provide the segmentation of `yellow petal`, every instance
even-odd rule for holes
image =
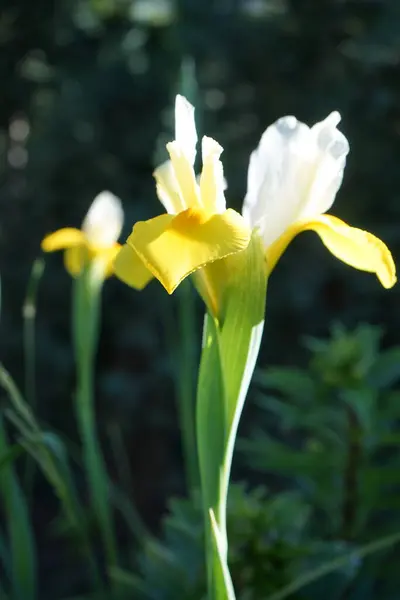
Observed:
[[[139,222],[135,226],[128,242],[136,251],[147,267],[162,284],[168,292],[172,293],[180,282],[191,273],[209,263],[245,249],[249,243],[251,232],[241,216],[236,212],[230,209],[219,215],[210,215],[202,210],[189,209],[174,217],[167,214],[145,222]]]
[[[351,227],[336,217],[329,215],[323,215],[312,220],[295,223],[267,250],[267,259],[270,272],[290,241],[301,231],[312,230],[316,232],[330,252],[340,260],[357,269],[369,272],[375,273],[385,288],[391,288],[396,282],[396,271],[392,256],[388,248],[381,240],[370,233],[360,229]]]
[[[76,246],[85,243],[85,236],[81,230],[74,228],[63,228],[53,233],[48,235],[42,240],[41,247],[44,252],[51,252]]]
[[[185,208],[201,208],[201,205],[199,191],[193,167],[185,153],[176,141],[174,141],[167,144],[167,149],[169,153],[176,180],[179,187],[180,195],[183,201]]]
[[[114,262],[122,247],[119,243],[115,242],[112,246],[98,250],[94,254],[92,258],[97,261],[104,263],[104,276],[107,278],[114,274]]]
[[[138,290],[142,290],[151,280],[153,277],[152,273],[148,270],[134,249],[128,244],[124,244],[114,260],[114,273],[121,281]]]
[[[88,251],[86,246],[81,244],[82,245],[72,246],[66,249],[64,253],[64,261],[65,267],[68,272],[71,276],[76,277],[80,275],[83,269],[88,258]]]
[[[169,214],[176,214],[185,209],[183,201],[180,194],[180,190],[177,182],[171,160],[168,160],[154,170],[153,175],[156,181],[156,187],[157,195],[166,210]]]
[[[336,217],[329,215],[323,215],[317,219],[310,222],[305,229],[313,229],[320,237],[324,244],[333,255],[347,264],[359,270],[375,273],[383,286],[387,288],[393,287],[396,282],[396,270],[391,253],[383,241],[370,233],[360,229],[351,227]]]

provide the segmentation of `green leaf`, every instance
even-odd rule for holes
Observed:
[[[219,568],[222,576],[217,579],[218,582],[223,581],[223,589],[217,591],[217,597],[225,598],[228,600],[235,600],[235,595],[232,582],[228,568],[225,545],[226,541],[219,530],[215,517],[214,512],[210,509],[210,517],[215,546],[216,546],[219,563]]]
[[[227,554],[226,509],[229,480],[234,448],[239,421],[258,354],[263,330],[267,277],[264,248],[258,234],[254,232],[250,243],[247,249],[222,261],[217,261],[207,267],[206,277],[213,287],[218,308],[216,318],[206,314],[197,395],[197,434],[206,535],[209,591],[214,600],[230,600],[234,590],[229,588],[225,571]],[[210,527],[210,509],[213,513],[217,529]]]
[[[33,600],[37,597],[36,592],[36,552],[34,538],[25,498],[11,464],[9,460],[3,463],[0,472],[0,487],[6,514],[11,557],[12,594],[15,600]],[[10,451],[3,422],[0,417],[0,450],[4,456]]]

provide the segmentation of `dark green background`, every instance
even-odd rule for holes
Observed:
[[[78,226],[94,196],[105,188],[120,196],[126,213],[124,237],[136,220],[158,215],[162,209],[156,197],[152,173],[155,162],[164,159],[161,142],[172,138],[171,106],[180,81],[182,60],[195,62],[198,89],[196,105],[199,129],[222,143],[229,205],[240,210],[246,187],[248,157],[267,125],[287,113],[311,124],[337,109],[342,115],[341,129],[349,139],[351,149],[342,187],[332,212],[353,225],[370,230],[388,243],[395,257],[399,255],[400,211],[400,3],[394,0],[266,0],[252,3],[238,0],[182,0],[174,5],[171,17],[165,22],[139,20],[135,0],[0,0],[0,272],[2,277],[1,358],[23,388],[22,309],[31,264],[40,251],[40,239],[50,231],[63,226]],[[174,397],[174,374],[179,366],[174,362],[167,333],[175,328],[176,297],[170,298],[156,282],[139,295],[114,279],[106,284],[98,368],[98,421],[106,449],[112,427],[121,428],[127,448],[139,511],[153,528],[158,525],[168,496],[184,492],[182,460]],[[384,291],[373,275],[356,272],[332,258],[313,233],[295,239],[270,280],[266,328],[261,357],[262,363],[304,364],[300,336],[325,334],[334,319],[352,327],[362,320],[385,327],[385,345],[399,341],[399,291]],[[69,321],[71,281],[63,269],[61,255],[46,257],[46,270],[39,290],[37,328],[38,417],[46,424],[76,440],[72,403],[74,373]],[[38,485],[34,522],[42,532],[56,511],[54,497],[44,483]],[[18,141],[10,125],[17,120],[29,122],[29,136]],[[245,421],[252,422],[251,401],[245,413]],[[198,304],[198,329],[200,338],[202,307]],[[45,556],[47,543],[44,535],[39,541]]]

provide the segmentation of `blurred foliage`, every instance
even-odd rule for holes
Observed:
[[[327,562],[344,553],[348,547],[345,542],[326,542],[319,539],[310,540],[308,532],[310,509],[299,493],[289,492],[273,497],[263,488],[257,488],[249,492],[240,484],[231,487],[228,509],[228,519],[230,567],[238,598],[249,600],[267,598],[315,564]],[[190,502],[186,500],[172,500],[170,507],[170,514],[164,521],[163,542],[151,542],[145,546],[143,553],[139,558],[141,577],[129,580],[139,598],[156,600],[197,599],[205,597],[205,574],[202,564],[202,518],[199,497]],[[357,572],[357,561],[336,572],[330,583],[332,592],[325,598],[337,598],[337,592]],[[321,590],[318,586],[308,589],[307,599],[318,598]],[[299,599],[305,597],[301,594],[292,597]]]
[[[312,513],[310,533],[327,539],[340,540],[361,544],[371,539],[400,529],[399,495],[400,485],[400,440],[398,429],[400,414],[400,391],[392,388],[400,379],[400,346],[381,351],[379,346],[381,335],[379,328],[367,325],[361,325],[351,333],[340,326],[333,327],[331,337],[327,339],[308,338],[305,343],[311,355],[307,368],[272,367],[258,372],[257,379],[259,390],[256,399],[259,410],[257,422],[247,438],[239,441],[239,447],[249,468],[273,475],[277,490],[294,489],[301,493]],[[384,562],[379,558],[379,577],[383,577],[392,594],[398,587],[398,576],[391,561]],[[364,576],[375,570],[368,564]],[[357,586],[351,598],[358,598]],[[382,591],[379,597],[393,597]]]
[[[24,389],[22,310],[31,269],[44,234],[59,227],[79,224],[96,193],[106,188],[121,197],[126,213],[125,237],[135,221],[159,213],[152,175],[155,159],[163,160],[162,142],[171,138],[171,106],[179,83],[182,60],[190,56],[195,65],[198,85],[197,113],[199,128],[222,143],[229,204],[239,209],[245,192],[248,157],[268,123],[287,113],[312,123],[337,108],[343,116],[342,128],[350,140],[351,152],[334,213],[354,225],[370,229],[388,243],[396,257],[400,255],[400,171],[398,167],[400,124],[399,44],[400,4],[393,0],[68,0],[27,2],[22,0],[3,0],[0,9],[0,268],[2,279],[1,358]],[[246,458],[257,482],[265,477],[278,491],[290,481],[313,510],[309,528],[316,540],[337,539],[361,543],[397,525],[397,392],[390,391],[398,370],[399,291],[384,292],[370,274],[356,273],[331,257],[311,234],[295,240],[272,276],[268,293],[268,316],[262,355],[263,363],[299,365],[299,370],[271,370],[263,383],[285,395],[264,397],[262,433],[259,409],[249,402],[244,421]],[[139,295],[113,280],[106,285],[98,368],[97,399],[98,421],[112,481],[124,479],[124,487],[153,531],[157,529],[169,495],[184,492],[181,444],[175,405],[178,364],[167,340],[177,326],[177,306],[155,282]],[[46,430],[58,432],[69,449],[77,440],[71,405],[75,381],[69,326],[70,282],[57,256],[51,256],[37,292],[36,415]],[[49,534],[60,509],[44,480],[37,476],[32,495],[33,523],[37,538],[43,599],[83,585],[74,550]],[[298,341],[300,335],[326,336],[331,321],[338,318],[352,329],[362,320],[384,328],[383,351],[378,352],[378,329],[361,328],[356,335],[336,333],[333,340],[313,347],[312,364],[303,372],[307,356]],[[357,508],[348,495],[346,508],[355,519],[345,520],[343,474],[348,458],[350,428],[359,462]],[[85,487],[80,468],[72,466],[72,476],[82,497]],[[48,456],[40,446],[40,457],[49,467]],[[238,584],[247,578],[235,567]],[[126,542],[126,528],[121,525],[119,535]],[[114,458],[125,447],[124,460]],[[259,502],[251,495],[244,503]],[[50,445],[58,437],[45,438]]]

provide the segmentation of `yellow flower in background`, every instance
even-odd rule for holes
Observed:
[[[110,276],[113,272],[113,262],[121,247],[117,241],[122,229],[124,216],[120,200],[110,192],[104,191],[95,198],[82,224],[81,229],[73,228],[63,228],[46,236],[43,240],[41,246],[43,251],[50,252],[64,250],[64,261],[67,271],[73,276],[78,276],[87,263],[94,262],[103,272],[105,276]]]
[[[337,128],[340,118],[339,112],[333,112],[323,121],[310,128],[292,116],[279,119],[264,132],[258,147],[251,155],[248,174],[248,187],[243,209],[243,215],[249,226],[258,228],[265,244],[268,267],[270,273],[292,239],[301,231],[314,230],[331,253],[344,262],[357,269],[375,273],[385,288],[391,288],[396,282],[395,266],[390,251],[380,239],[365,231],[351,227],[336,217],[325,213],[330,209],[341,184],[349,146],[347,139]]]
[[[203,167],[199,181],[195,177],[194,167],[197,139],[193,107],[184,97],[177,95],[175,105],[175,140],[167,144],[170,159],[154,171],[157,193],[167,213],[144,222],[139,222],[134,225],[132,232],[115,261],[115,274],[124,282],[137,289],[142,289],[155,276],[170,295],[184,278],[196,271],[203,280],[200,285],[207,295],[207,273],[202,267],[245,249],[249,244],[251,233],[242,216],[232,209],[226,209],[224,194],[225,185],[220,157],[223,149],[217,142],[206,136],[202,138],[202,159]]]

